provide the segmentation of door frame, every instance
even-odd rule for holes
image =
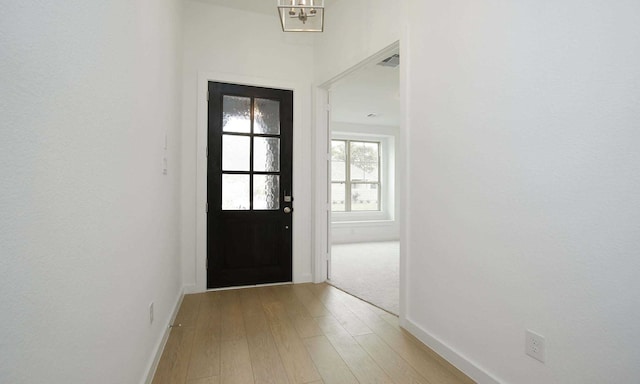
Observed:
[[[303,84],[283,80],[246,76],[228,73],[202,71],[198,73],[197,96],[196,176],[196,239],[195,284],[193,292],[207,292],[207,235],[206,231],[207,219],[206,207],[207,201],[207,169],[208,107],[207,96],[209,81],[294,91],[293,126],[293,196],[295,200],[295,209],[292,220],[292,273],[293,283],[312,282],[311,263],[311,193],[311,163],[308,155],[311,151],[309,104],[310,100],[310,87]],[[191,293],[186,288],[184,293]]]
[[[396,144],[396,161],[398,169],[396,184],[401,188],[395,199],[400,199],[398,215],[400,228],[399,305],[399,316],[401,325],[405,325],[407,296],[406,281],[408,230],[408,208],[406,204],[409,192],[407,175],[409,166],[408,143],[408,125],[406,105],[406,97],[408,86],[406,79],[408,71],[406,58],[408,54],[399,40],[398,40],[335,76],[314,87],[314,154],[314,281],[316,283],[324,282],[327,278],[329,270],[331,243],[331,229],[329,193],[329,166],[330,156],[329,147],[331,131],[330,106],[329,95],[331,88],[352,73],[370,65],[381,61],[396,51],[400,52],[400,111],[401,115],[400,130]]]

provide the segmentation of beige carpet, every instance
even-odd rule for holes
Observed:
[[[363,243],[332,245],[331,274],[329,282],[333,285],[355,296],[371,303],[394,314],[398,314],[399,310],[399,242],[387,242]]]

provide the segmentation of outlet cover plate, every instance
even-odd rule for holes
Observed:
[[[530,330],[526,330],[526,334],[525,351],[527,355],[539,361],[544,363],[546,358],[546,345],[544,336],[538,334]]]

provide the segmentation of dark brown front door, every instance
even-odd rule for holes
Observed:
[[[293,91],[209,82],[208,129],[207,256],[208,260],[207,281],[208,288],[215,288],[292,281],[292,147],[293,125]]]

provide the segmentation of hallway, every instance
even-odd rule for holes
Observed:
[[[185,296],[175,323],[182,326],[173,328],[152,384],[285,383],[405,383],[442,384],[473,383],[469,379],[399,327],[398,318],[326,284],[301,284],[219,291]]]
[[[640,278],[640,74],[640,1],[516,1],[326,0],[326,29],[321,33],[284,33],[275,0],[192,0],[38,1],[0,0],[0,113],[2,117],[0,217],[0,302],[5,326],[0,333],[0,383],[150,384],[165,350],[155,383],[270,382],[274,383],[365,382],[378,378],[387,382],[455,382],[458,377],[412,339],[416,337],[476,382],[486,384],[640,383]],[[222,161],[209,139],[208,81],[294,91],[292,184],[272,193],[293,204],[291,231],[291,282],[304,283],[325,281],[330,244],[359,241],[402,238],[402,308],[400,322],[413,336],[399,330],[392,317],[325,284],[206,293],[211,233],[222,233],[207,222],[209,158]],[[369,63],[388,71],[397,60],[399,87],[374,100],[399,102],[398,123],[386,124],[388,103],[374,104],[351,118],[332,107],[332,90]],[[333,165],[331,140],[345,140],[344,180],[329,179]],[[265,195],[248,173],[257,164],[245,156],[240,174],[244,180],[243,199]],[[344,209],[363,209],[332,225],[332,189],[344,190]],[[347,163],[347,142],[378,142],[378,150]],[[395,167],[385,167],[397,188],[384,192],[385,137],[393,139]],[[377,89],[349,98],[343,105],[347,113]],[[257,140],[254,133],[233,132],[251,150]],[[169,329],[187,291],[177,329]],[[397,47],[399,57],[391,60],[387,50]],[[351,164],[363,174],[351,178]],[[368,215],[374,204],[383,210]]]

